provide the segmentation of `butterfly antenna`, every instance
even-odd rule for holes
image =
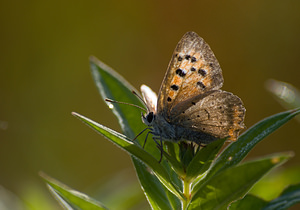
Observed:
[[[106,98],[105,101],[112,103],[116,103],[128,105],[136,107],[146,112],[147,112],[147,110],[137,105],[124,102],[117,101],[109,99]]]
[[[146,103],[143,99],[144,98],[141,98],[133,89],[132,92],[138,99],[141,99],[139,100],[143,102],[142,103],[146,106],[148,112],[150,109]]]

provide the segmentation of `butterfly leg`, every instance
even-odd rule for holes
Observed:
[[[146,135],[145,142],[144,140],[143,148],[144,148],[149,134],[153,134],[152,133],[150,130]],[[148,129],[150,129],[149,127]],[[145,129],[144,128],[144,130],[145,130]]]
[[[139,134],[138,133],[132,141],[135,141],[137,138],[139,136],[145,131],[148,129],[152,130],[150,129],[152,128],[147,127],[146,128],[142,130]]]
[[[162,161],[164,149],[163,151],[163,143],[161,135],[160,137],[153,137],[153,139],[157,145],[157,146],[160,150],[161,152],[161,156],[159,162],[160,163]],[[159,138],[159,142],[157,141]]]

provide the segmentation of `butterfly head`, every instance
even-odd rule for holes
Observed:
[[[148,126],[152,126],[155,119],[155,114],[153,112],[149,112],[149,114],[148,112],[145,116],[142,112],[142,119],[143,123],[147,125]]]

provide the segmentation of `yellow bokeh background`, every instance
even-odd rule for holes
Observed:
[[[176,44],[185,32],[192,30],[196,32],[208,42],[220,63],[225,81],[223,89],[234,93],[242,99],[247,109],[245,123],[248,128],[261,119],[284,110],[265,89],[265,82],[271,78],[291,83],[300,89],[300,2],[291,0],[287,1],[201,1],[197,0],[175,1],[98,1],[94,0],[82,1],[2,1],[0,8],[0,163],[0,185],[21,197],[33,185],[40,189],[46,188],[38,175],[38,171],[43,171],[78,190],[83,191],[94,184],[128,168],[135,177],[130,157],[124,152],[97,134],[72,116],[70,112],[75,111],[116,130],[120,130],[116,119],[100,98],[90,73],[88,57],[94,55],[117,71],[138,89],[141,84],[147,84],[157,92]],[[299,122],[292,120],[255,147],[248,158],[252,158],[282,151],[294,151],[296,155],[284,167],[299,166],[300,155]]]

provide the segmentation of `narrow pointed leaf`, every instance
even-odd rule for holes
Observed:
[[[195,178],[199,175],[204,173],[209,168],[216,156],[219,151],[223,145],[226,139],[220,139],[210,144],[198,151],[196,155],[192,160],[188,166],[186,173],[186,180],[193,179],[191,178]]]
[[[92,56],[90,60],[91,65],[91,69],[94,80],[103,99],[109,98],[112,99],[142,106],[144,105],[132,94],[132,90],[136,91],[133,86],[128,83],[125,79],[112,69],[100,61],[93,57]],[[114,104],[113,112],[117,117],[124,133],[130,137],[133,138],[146,127],[141,123],[141,111],[134,107],[118,104]],[[157,158],[159,158],[160,154],[153,141],[148,141],[146,145],[145,149]],[[148,182],[155,182],[158,180],[152,176],[149,170],[147,170],[142,173],[143,174],[149,173],[147,177],[154,180],[148,180],[144,179],[140,180],[142,186],[147,185]],[[133,161],[136,169],[140,168],[141,166],[141,170],[136,170],[138,174],[138,177],[143,177],[139,174],[144,168],[142,163],[138,161]],[[157,193],[153,194],[159,194],[161,189],[163,189],[163,186],[157,187],[159,184],[151,186],[152,191]],[[154,193],[148,192],[144,190],[146,196],[150,201],[150,195]],[[139,138],[137,139],[142,145],[144,140],[145,139]],[[153,209],[161,207],[159,202],[156,206],[152,206]],[[161,203],[162,207],[166,204]],[[146,187],[142,188],[146,190]]]
[[[191,201],[188,207],[189,210],[194,209],[226,209],[229,204],[238,199],[244,196],[257,181],[269,171],[274,167],[279,165],[286,161],[292,155],[288,154],[284,154],[280,155],[275,155],[262,159],[244,163],[235,167],[232,167],[222,171],[206,182],[205,182],[197,192],[193,192]]]
[[[162,164],[167,171],[171,179],[173,184],[177,186],[178,190],[179,189],[181,193],[182,191],[182,181],[177,173],[177,172],[174,171],[171,166],[167,160],[163,160],[161,164]],[[172,207],[172,209],[181,209],[179,208],[181,205],[181,200],[172,193],[170,191],[166,191],[166,194],[169,199],[170,203],[170,204]]]
[[[228,146],[217,159],[208,174],[207,179],[214,175],[215,173],[225,169],[233,166],[241,162],[252,149],[256,144],[272,133],[291,119],[300,113],[300,109],[295,109],[297,110],[292,110],[273,115],[269,117],[264,119],[253,126],[240,136],[239,139]]]
[[[294,185],[290,186],[285,190],[283,192],[279,197],[273,200],[267,205],[262,209],[264,210],[280,210],[287,209],[292,206],[296,204],[296,203],[300,203],[300,184],[296,184],[298,185]]]
[[[267,205],[268,203],[268,202],[256,196],[249,194],[248,193],[245,197],[237,201],[230,205],[229,210],[246,210],[261,209]]]
[[[79,209],[86,210],[84,209],[97,210],[102,210],[107,209],[104,205],[97,201],[82,193],[72,189],[63,184],[56,180],[43,173],[40,173],[40,175],[46,182],[47,183],[50,190],[56,198],[60,203],[63,206],[67,209]]]
[[[292,85],[291,84],[276,80],[272,79],[269,79],[266,83],[266,87],[268,91],[270,91],[279,103],[284,107],[288,109],[294,109],[298,107],[300,107],[300,91]]]
[[[138,92],[133,86],[114,70],[102,62],[98,60],[94,57],[91,57],[90,60],[91,71],[96,85],[101,96],[103,100],[110,99],[131,104],[139,106],[144,108],[144,104],[131,92],[133,91]],[[104,101],[108,106],[114,107],[111,109],[117,118],[124,134],[132,139],[144,129],[147,127],[143,124],[141,118],[141,112],[143,111],[136,107],[124,104],[115,103],[111,104],[112,103]],[[148,140],[145,149],[155,156],[156,158],[160,158],[160,151],[156,147],[155,141]],[[145,138],[139,138],[135,139],[142,145],[144,144]]]
[[[146,195],[148,201],[153,209],[172,209],[165,190],[158,179],[153,175],[150,173],[146,173],[144,172],[148,170],[147,169],[145,165],[141,164],[140,166],[136,168],[139,180],[144,183],[142,186],[144,191],[147,192]],[[133,159],[134,162],[138,162],[134,165],[139,164],[140,164],[137,160]],[[157,189],[159,190],[154,190]]]
[[[126,151],[140,160],[151,168],[157,177],[165,187],[177,196],[181,198],[183,198],[183,197],[180,191],[173,185],[167,172],[161,164],[151,155],[142,148],[134,143],[124,135],[117,132],[113,130],[95,122],[87,118],[76,113],[72,114],[77,117],[89,126],[101,134],[109,140],[119,146]]]
[[[108,66],[95,58],[91,56],[90,62],[91,70],[94,81],[103,100],[110,99],[131,104],[134,104],[144,108],[144,106],[141,102],[132,92],[133,90],[138,93],[138,91],[121,76]],[[141,120],[141,110],[135,107],[128,105],[115,103],[111,104],[112,103],[104,101],[108,106],[112,105],[113,109],[111,109],[116,116],[122,129],[127,136],[134,138],[138,132],[142,131],[142,129],[146,127],[142,125]]]
[[[264,177],[251,189],[250,193],[268,201],[272,200],[279,196],[282,192],[282,190],[288,186],[293,185],[299,183],[300,171],[300,167],[295,165],[296,166],[281,168],[283,169],[276,170],[276,172],[268,174]]]
[[[173,158],[175,157],[168,154],[168,153],[164,151],[164,156],[168,162],[168,164],[171,164],[173,169],[175,169],[173,170],[177,172],[176,173],[180,174],[178,175],[184,174],[184,170],[182,166],[183,165],[179,163],[181,162],[178,162],[176,158]]]
[[[112,175],[107,179],[99,185],[99,183],[92,187],[93,195],[96,194],[97,198],[101,198],[102,202],[111,209],[117,210],[130,209],[135,209],[136,207],[147,206],[144,195],[141,192],[140,184],[137,182],[131,179],[132,175],[129,171],[125,170]]]

